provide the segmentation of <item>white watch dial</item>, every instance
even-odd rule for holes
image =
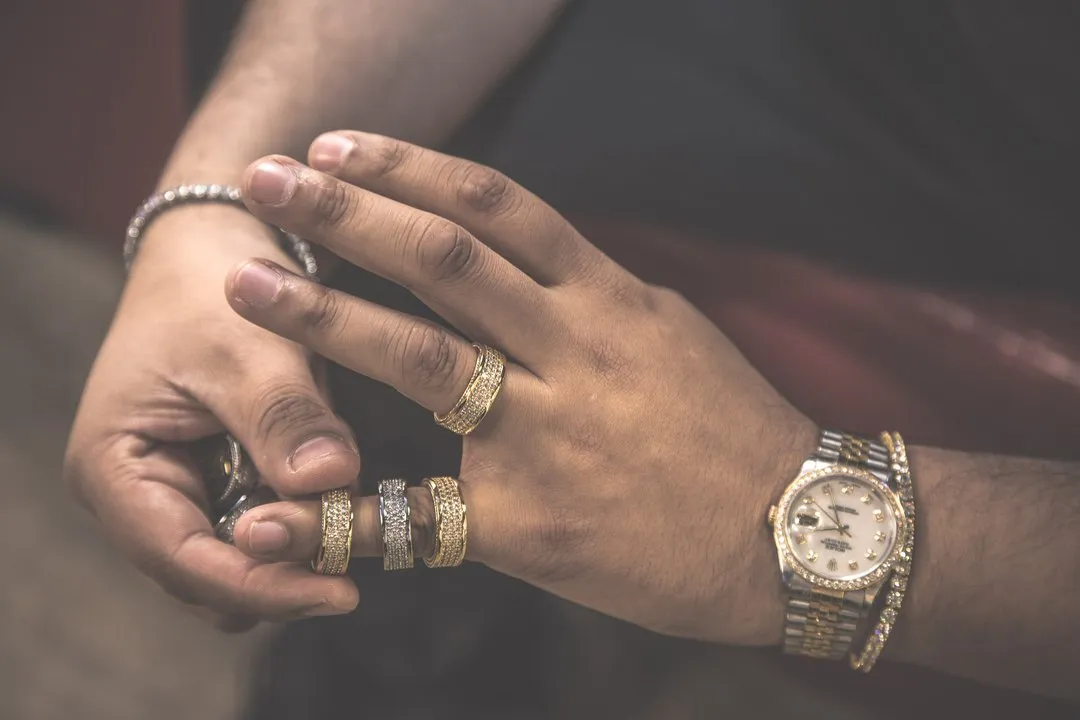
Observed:
[[[881,490],[862,479],[844,475],[829,475],[814,481],[800,490],[791,503],[786,517],[782,521],[795,559],[813,573],[831,580],[852,581],[873,572],[888,558],[896,542],[898,523],[892,504],[884,497]]]

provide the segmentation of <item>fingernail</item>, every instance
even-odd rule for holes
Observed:
[[[309,164],[314,168],[326,172],[332,172],[340,168],[348,157],[354,146],[353,140],[345,136],[333,133],[328,133],[320,136],[311,144],[309,155]]]
[[[266,555],[277,553],[285,548],[289,540],[289,533],[285,526],[275,521],[255,521],[249,529],[248,542],[251,551],[257,554]]]
[[[307,466],[318,463],[331,456],[343,454],[355,454],[351,448],[339,439],[324,436],[314,438],[305,442],[294,452],[289,461],[289,465],[295,473]]]
[[[347,611],[340,609],[329,603],[323,603],[318,605],[307,608],[302,611],[302,616],[310,618],[345,614]]]
[[[269,305],[273,302],[281,288],[284,279],[280,273],[260,262],[250,261],[241,267],[236,275],[234,285],[234,296],[243,303],[256,307],[264,307]]]
[[[292,171],[279,162],[275,161],[262,161],[255,167],[248,184],[248,195],[254,201],[262,204],[279,205],[289,200],[295,191],[296,185],[296,177]]]

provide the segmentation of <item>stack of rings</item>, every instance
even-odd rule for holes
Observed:
[[[352,530],[354,516],[350,488],[343,487],[327,491],[322,494],[321,532],[322,538],[317,556],[312,561],[312,566],[316,573],[335,576],[344,575],[348,567],[351,552]]]
[[[406,481],[397,478],[380,480],[378,488],[379,502],[379,518],[383,549],[383,566],[385,571],[393,571],[409,569],[414,566],[414,557],[411,527],[411,514],[406,493]]]
[[[434,412],[434,420],[441,426],[457,434],[464,436],[469,434],[477,428],[492,407],[500,391],[505,373],[506,358],[502,353],[490,346],[472,345],[477,351],[477,360],[471,379],[457,402],[450,411],[443,415]]]
[[[451,477],[435,477],[425,479],[424,484],[431,494],[434,508],[435,529],[433,550],[431,554],[423,559],[429,568],[455,567],[460,566],[464,560],[467,550],[468,533],[466,508],[461,495],[458,481]]]

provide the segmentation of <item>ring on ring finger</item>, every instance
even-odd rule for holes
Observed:
[[[506,359],[502,353],[490,346],[473,344],[477,354],[476,364],[469,382],[452,409],[443,415],[433,414],[436,422],[441,426],[462,436],[468,435],[478,427],[493,406],[502,386],[505,375]]]

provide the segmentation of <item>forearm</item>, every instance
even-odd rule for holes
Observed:
[[[271,151],[304,158],[308,143],[322,131],[344,128],[370,129],[432,145],[445,138],[541,35],[563,4],[563,0],[537,0],[525,3],[507,3],[503,0],[315,0],[299,3],[288,0],[257,0],[251,3],[221,72],[178,143],[160,183],[164,186],[196,181],[236,182],[247,163]]]
[[[994,683],[1063,696],[1079,697],[1074,668],[1080,666],[1080,464],[969,454],[920,447],[911,452],[918,505],[917,543],[912,577],[904,607],[886,651],[888,656]]]

